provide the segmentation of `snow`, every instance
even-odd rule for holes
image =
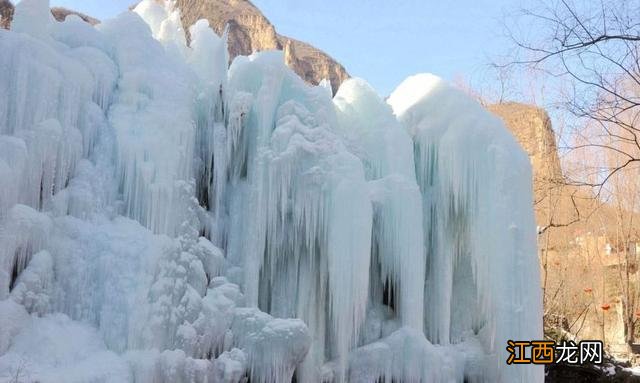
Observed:
[[[49,32],[49,27],[52,23],[53,16],[46,7],[50,2],[47,0],[26,0],[18,3],[15,10],[15,15],[12,21],[12,29],[18,33],[24,33],[39,39],[46,40],[50,39]]]
[[[629,372],[634,376],[640,376],[640,367],[633,367],[631,368],[624,368],[624,370]]]
[[[18,377],[43,382],[267,382],[361,382],[542,381],[542,368],[506,365],[506,339],[540,339],[542,330],[529,161],[510,133],[478,104],[433,75],[414,75],[401,84],[386,102],[362,79],[347,80],[332,100],[328,85],[309,86],[284,65],[283,52],[265,52],[235,59],[228,68],[226,32],[219,38],[203,19],[189,28],[190,44],[173,1],[142,0],[133,10],[93,27],[72,15],[60,24],[51,18],[46,0],[24,0],[17,5],[14,31],[0,30],[0,70],[11,75],[0,77],[0,382]]]
[[[231,383],[240,381],[243,376],[246,369],[246,356],[243,351],[236,348],[221,354],[214,362],[215,375],[215,381],[223,383]]]
[[[36,316],[28,319],[21,332],[13,339],[11,349],[0,358],[0,370],[6,374],[0,374],[0,379],[17,377],[17,381],[31,381],[54,382],[60,381],[71,382],[120,382],[129,380],[129,370],[125,362],[112,351],[107,350],[102,340],[93,328],[78,322],[73,321],[63,314],[53,314],[40,318]]]
[[[508,339],[538,339],[542,332],[539,316],[541,304],[537,259],[535,255],[535,225],[530,206],[531,196],[531,169],[526,155],[496,117],[489,114],[477,103],[462,93],[430,75],[420,75],[406,79],[388,99],[397,116],[413,137],[416,157],[416,174],[423,196],[425,224],[429,233],[425,242],[427,249],[427,275],[425,287],[425,307],[438,307],[438,310],[426,310],[425,327],[427,337],[441,344],[458,343],[470,329],[478,335],[487,351],[502,350]],[[511,381],[522,379],[539,379],[541,370],[529,366],[514,370],[502,363],[499,357],[496,368]],[[404,103],[408,100],[413,103],[410,107]]]
[[[0,352],[4,355],[11,346],[13,342],[14,337],[20,333],[25,325],[30,319],[26,309],[21,305],[12,300],[9,299],[0,301],[0,336]]]

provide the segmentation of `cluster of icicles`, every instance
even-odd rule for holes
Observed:
[[[284,65],[282,52],[263,52],[228,63],[226,36],[218,37],[203,20],[190,27],[188,45],[178,11],[170,1],[144,0],[133,10],[93,27],[72,15],[60,24],[52,20],[47,0],[23,0],[17,5],[12,31],[0,30],[0,253],[0,379],[48,382],[347,382],[540,382],[541,368],[506,365],[506,341],[536,339],[541,336],[541,309],[528,158],[502,124],[475,102],[432,75],[411,76],[385,101],[363,80],[347,80],[333,98],[328,83],[310,87]]]

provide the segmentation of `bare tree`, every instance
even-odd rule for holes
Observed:
[[[580,146],[571,147],[570,150],[593,149],[616,152],[621,155],[618,162],[598,169],[598,176],[595,181],[573,180],[575,184],[600,187],[606,183],[612,175],[629,165],[640,160],[639,126],[640,110],[640,46],[640,0],[610,0],[573,2],[569,0],[559,0],[543,5],[540,9],[522,11],[526,22],[519,20],[518,24],[527,25],[529,30],[543,31],[542,38],[533,38],[523,35],[513,28],[509,28],[509,34],[519,49],[518,58],[504,66],[520,65],[544,71],[559,79],[569,80],[570,86],[564,96],[563,106],[576,117],[576,133],[585,136],[582,128],[586,126],[599,130],[598,134],[589,136],[589,141]],[[617,142],[633,146],[633,152],[620,149]]]
[[[629,344],[634,343],[636,325],[638,321],[638,313],[637,313],[639,297],[638,285],[637,248],[636,244],[638,239],[637,224],[637,215],[640,186],[638,180],[640,173],[637,166],[629,166],[617,172],[609,181],[611,191],[611,202],[615,211],[614,228],[612,235],[613,245],[618,257],[618,278],[624,310],[623,315],[625,334],[625,341]]]
[[[567,86],[562,91],[559,105],[571,115],[573,137],[565,149],[566,153],[595,159],[593,166],[566,180],[573,185],[594,188],[590,194],[599,202],[611,201],[617,213],[615,221],[607,223],[615,232],[613,241],[618,255],[618,268],[625,329],[625,341],[632,344],[637,323],[638,293],[637,269],[635,255],[629,251],[629,244],[634,241],[634,218],[637,213],[640,188],[638,184],[640,156],[640,0],[550,0],[537,8],[522,11],[521,18],[507,29],[518,50],[515,58],[503,66],[521,66],[529,70],[541,71]],[[518,26],[527,26],[524,34]],[[534,31],[534,36],[525,33]]]

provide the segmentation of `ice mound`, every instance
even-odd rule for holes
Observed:
[[[385,102],[364,80],[345,81],[333,100],[326,86],[310,87],[285,66],[282,52],[265,52],[235,59],[229,68],[226,36],[218,37],[203,20],[190,27],[190,45],[173,3],[144,0],[136,8],[94,28],[72,16],[60,24],[50,18],[47,0],[22,0],[16,8],[14,31],[0,30],[0,214],[0,381],[79,382],[373,382],[481,382],[542,381],[543,369],[530,366],[506,366],[506,340],[541,338],[541,309],[528,158],[502,124],[473,101],[432,74],[407,78]]]

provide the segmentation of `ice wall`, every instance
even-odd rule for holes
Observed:
[[[0,296],[0,382],[15,378],[45,382],[266,382],[426,382],[530,382],[543,380],[540,368],[506,366],[506,339],[540,339],[541,314],[528,158],[500,122],[467,97],[430,74],[408,78],[385,102],[364,80],[346,81],[333,99],[325,86],[310,87],[285,66],[281,51],[236,58],[229,68],[226,36],[218,37],[203,20],[190,27],[190,45],[173,2],[143,1],[132,11],[93,27],[72,16],[60,24],[50,18],[46,0],[23,0],[17,5],[14,31],[0,30]]]

